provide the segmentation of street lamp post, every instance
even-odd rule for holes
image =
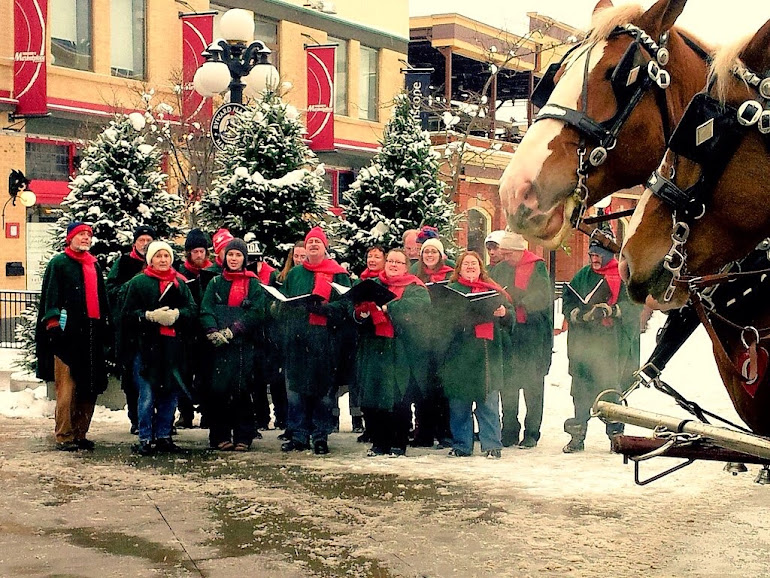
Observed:
[[[219,39],[210,45],[202,54],[206,60],[196,72],[193,81],[195,90],[204,97],[210,97],[229,89],[231,103],[242,104],[244,95],[253,96],[276,87],[279,79],[277,70],[269,62],[270,49],[260,40],[254,40],[254,17],[251,11],[240,9],[230,9],[221,17],[220,28],[224,39]]]

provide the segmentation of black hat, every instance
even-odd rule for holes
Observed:
[[[606,265],[610,261],[616,256],[610,249],[604,247],[601,243],[596,240],[592,240],[589,246],[588,250],[588,254],[594,254],[599,255],[602,259],[602,266]]]
[[[246,242],[239,238],[234,238],[233,240],[229,241],[224,250],[224,257],[225,255],[224,264],[225,268],[227,268],[227,264],[226,259],[227,253],[231,250],[236,250],[242,253],[244,259],[243,268],[245,268],[248,262],[248,248]]]
[[[185,251],[191,251],[197,248],[202,248],[207,249],[211,246],[211,242],[207,234],[200,229],[196,228],[192,228],[187,235],[184,246]]]
[[[154,228],[148,225],[140,225],[134,230],[133,237],[133,242],[136,242],[139,237],[143,235],[149,235],[153,240],[157,238],[156,232]]]

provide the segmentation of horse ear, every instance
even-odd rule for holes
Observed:
[[[760,74],[770,68],[770,19],[756,33],[741,52],[740,57],[746,66]]]
[[[614,6],[611,0],[599,0],[594,8],[593,13],[592,11],[592,16],[596,16],[599,12],[605,9],[610,8]]]
[[[655,4],[648,9],[639,19],[638,26],[655,39],[662,33],[673,27],[677,19],[685,7],[687,0],[658,0]]]

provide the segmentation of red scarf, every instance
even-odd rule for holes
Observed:
[[[66,247],[64,251],[68,257],[81,264],[84,280],[84,284],[87,316],[91,319],[100,319],[100,312],[98,292],[97,275],[95,264],[97,260],[88,251],[82,252],[74,251],[70,247]]]
[[[212,262],[207,258],[203,265],[200,267],[195,266],[188,258],[185,262],[185,267],[189,272],[193,274],[195,278],[199,277],[201,270],[212,266]]]
[[[440,267],[441,268],[434,272],[426,268],[424,270],[428,277],[428,282],[437,282],[444,281],[447,277],[448,274],[452,273],[455,269],[445,264]]]
[[[149,277],[159,280],[159,297],[163,294],[164,290],[172,283],[177,287],[179,286],[179,280],[185,281],[185,277],[180,274],[172,267],[165,272],[161,272],[149,266],[144,269],[143,273]],[[176,332],[174,328],[161,325],[159,331],[161,336],[176,337]]]
[[[314,273],[314,287],[311,294],[320,296],[325,304],[328,302],[331,296],[332,288],[330,284],[335,274],[344,273],[348,272],[332,259],[325,259],[317,265],[313,265],[307,260],[301,264],[305,269]],[[316,313],[309,313],[309,325],[327,326],[327,317]]]
[[[415,284],[424,287],[424,283],[414,275],[408,273],[404,275],[396,277],[390,277],[382,270],[377,277],[382,283],[386,287],[396,296],[391,302],[401,299],[405,290],[408,285]],[[390,338],[394,338],[394,327],[390,318],[387,314],[373,305],[369,308],[372,321],[375,327],[375,335],[382,337]]]
[[[364,280],[369,279],[373,279],[378,278],[380,274],[383,271],[373,271],[368,268],[367,268],[359,275],[360,279]]]
[[[258,268],[257,276],[260,282],[265,285],[269,285],[270,281],[270,276],[275,270],[274,268],[265,262],[261,262],[261,264]]]
[[[515,267],[515,277],[514,284],[516,288],[524,291],[527,287],[532,274],[538,261],[544,260],[530,251],[524,251],[521,259]],[[526,323],[527,319],[527,314],[525,308],[521,305],[515,306],[516,314],[516,319],[517,323]]]
[[[462,277],[458,277],[458,282],[463,285],[471,288],[471,293],[476,293],[493,290],[498,291],[505,295],[509,302],[511,301],[510,297],[505,290],[496,283],[492,282],[485,282],[480,280],[470,281]],[[475,325],[475,337],[481,339],[493,340],[494,336],[494,321]]]
[[[607,304],[612,305],[616,304],[619,296],[621,284],[621,280],[618,269],[618,262],[614,257],[605,265],[598,269],[593,270],[604,277],[610,289],[610,298]]]
[[[231,307],[239,307],[242,303],[248,294],[250,278],[259,278],[253,272],[243,269],[239,271],[233,271],[225,270],[222,274],[225,280],[231,282],[227,305]]]
[[[132,252],[128,255],[132,258],[143,262],[145,267],[147,266],[146,263],[146,256],[140,255],[137,251],[135,247],[132,247]]]

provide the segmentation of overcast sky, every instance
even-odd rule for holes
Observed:
[[[410,12],[411,16],[456,12],[486,23],[506,29],[512,32],[523,33],[527,25],[526,12],[535,11],[579,28],[587,29],[590,19],[590,15],[598,0],[485,0],[479,3],[468,0],[410,0]],[[690,0],[678,22],[681,26],[695,33],[709,43],[722,44],[754,32],[770,18],[770,3],[766,0],[733,0],[727,1],[705,0]],[[651,0],[636,1],[647,8],[655,2]],[[614,4],[629,3],[622,0],[615,0]]]

